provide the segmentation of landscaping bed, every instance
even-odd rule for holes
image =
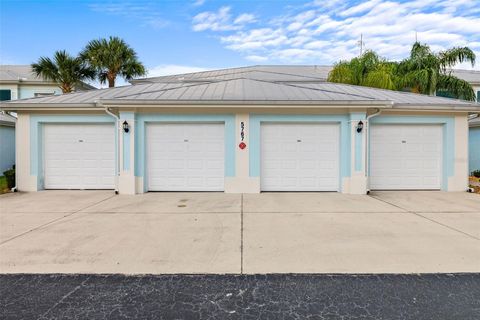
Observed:
[[[470,187],[474,189],[474,192],[480,194],[480,178],[472,176],[469,179],[469,181]]]

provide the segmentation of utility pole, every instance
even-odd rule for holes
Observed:
[[[415,32],[415,43],[418,42],[417,33],[416,29]]]
[[[363,34],[361,34],[360,37],[360,42],[359,40],[358,44],[360,48],[360,56],[362,56],[363,52],[363,44],[364,46],[363,38]]]

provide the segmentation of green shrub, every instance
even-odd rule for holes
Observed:
[[[13,168],[8,170],[3,173],[6,179],[7,185],[8,188],[10,189],[16,186],[15,177],[15,166],[13,166]]]
[[[480,178],[480,170],[476,170],[472,171],[471,175],[475,177]]]

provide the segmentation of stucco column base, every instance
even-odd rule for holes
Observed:
[[[17,190],[19,191],[26,192],[30,192],[39,191],[38,183],[37,180],[37,176],[30,175],[28,176],[23,176],[19,179],[19,174],[17,171],[17,178],[16,176],[17,186]]]
[[[366,194],[367,192],[367,179],[364,175],[354,176],[346,178],[343,179],[343,184],[342,193],[347,194]]]
[[[118,178],[118,190],[119,194],[127,194],[131,195],[136,194],[136,191],[135,176],[128,174],[123,175],[121,174]]]
[[[260,177],[225,177],[225,193],[260,193]]]
[[[135,182],[135,192],[138,194],[145,193],[146,191],[144,185],[144,181],[143,177],[134,176]]]
[[[465,173],[463,176],[459,174],[453,177],[448,178],[448,189],[445,191],[452,191],[456,192],[461,191],[467,191],[467,190],[469,183],[468,174]]]

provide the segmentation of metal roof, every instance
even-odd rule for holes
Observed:
[[[39,77],[34,74],[30,65],[0,65],[0,80],[3,81],[22,82],[20,81],[37,82],[51,82]]]
[[[261,66],[230,69],[163,77],[150,82],[141,82],[135,85],[73,93],[56,96],[50,96],[12,101],[1,105],[5,110],[14,110],[25,107],[53,107],[68,106],[89,107],[103,105],[199,105],[324,105],[373,106],[408,107],[424,109],[459,109],[471,111],[480,110],[480,104],[460,100],[403,92],[326,82],[315,66],[277,66],[265,67]],[[288,73],[281,70],[290,70]]]
[[[242,77],[257,80],[262,80],[278,82],[285,81],[326,81],[329,73],[333,68],[333,66],[323,65],[259,65],[253,66],[215,70],[174,75],[136,79],[129,81],[133,84],[159,82],[180,82],[191,81],[214,80],[222,80]],[[475,84],[480,84],[480,71],[459,69],[451,69],[453,75],[470,83]]]
[[[44,79],[43,77],[38,77],[33,71],[31,65],[0,65],[0,82],[5,83],[20,83],[41,84],[45,84],[59,86],[56,82]],[[80,84],[79,89],[96,89],[95,87],[89,84],[82,81]]]
[[[15,126],[16,120],[16,118],[8,114],[1,112],[0,113],[0,125],[9,126]]]
[[[321,81],[326,81],[331,70],[333,66],[301,65],[261,65],[254,66],[234,68],[206,71],[157,77],[152,77],[140,79],[135,79],[130,81],[132,84],[162,82],[191,82],[206,81],[224,80],[242,78],[275,82],[292,81],[307,82],[312,81],[316,82]]]
[[[475,84],[480,85],[480,71],[472,70],[466,70],[454,69],[451,71],[453,75],[470,83],[471,84]]]
[[[469,126],[472,127],[480,127],[480,115],[475,118],[471,119],[469,122]]]

